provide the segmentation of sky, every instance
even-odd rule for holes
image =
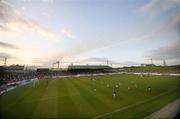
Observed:
[[[153,59],[153,63],[157,65],[162,65],[164,59],[168,65],[175,65],[180,64],[180,0],[0,0],[0,65],[3,65],[5,56],[7,59],[7,65],[18,64],[31,66],[32,65],[38,66],[51,67],[53,62],[60,61],[60,67],[65,67],[70,64],[107,64],[107,59],[112,66],[124,66],[139,65],[143,63],[151,63],[149,59]]]

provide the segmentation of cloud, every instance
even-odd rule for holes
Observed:
[[[174,16],[164,23],[164,25],[158,29],[148,34],[145,34],[141,36],[132,38],[129,40],[137,40],[141,41],[146,40],[150,40],[154,39],[154,38],[165,34],[166,33],[167,33],[175,29],[180,27],[180,12],[177,12]],[[177,32],[179,32],[178,30]]]
[[[141,64],[143,64],[138,62],[132,61],[125,61],[123,62],[116,62],[112,63],[113,65],[120,66],[137,66]]]
[[[78,61],[80,62],[84,62],[89,63],[93,62],[94,63],[107,64],[107,60],[108,62],[108,64],[111,65],[112,63],[112,66],[129,66],[138,65],[142,64],[137,62],[131,61],[120,61],[122,62],[118,61],[114,61],[107,58],[95,57],[91,57],[93,58],[89,58],[82,60]]]
[[[31,2],[31,0],[23,0],[23,2]]]
[[[100,63],[104,62],[108,62],[106,61],[109,59],[105,58],[93,57],[92,58],[88,58],[81,61],[84,62],[102,62]]]
[[[167,34],[168,33],[173,31],[178,32],[180,33],[179,31],[174,31],[179,28],[180,30],[180,9],[179,4],[180,6],[180,1],[178,0],[149,0],[146,4],[141,7],[140,6],[140,10],[147,14],[149,16],[153,18],[157,21],[163,18],[162,22],[159,25],[158,23],[156,28],[156,25],[152,31],[146,34],[142,34],[142,35],[130,38],[129,40],[140,41],[149,41]],[[150,20],[150,22],[153,26],[153,21]],[[146,19],[149,20],[149,17]],[[147,29],[149,29],[148,27]]]
[[[32,61],[32,63],[37,64],[41,64],[46,63],[46,59],[40,58],[33,58]]]
[[[8,30],[8,28],[7,28],[2,25],[0,25],[0,32],[7,32]]]
[[[176,5],[180,4],[180,1],[178,0],[149,0],[149,2],[143,6],[142,6],[141,10],[145,12],[149,13],[154,16],[154,15],[158,15],[164,13],[166,13],[168,10],[173,9],[177,9],[177,6]]]
[[[0,21],[0,32],[7,32],[11,33],[12,32],[21,34],[28,33],[34,33],[47,38],[50,40],[53,39],[59,39],[60,37],[60,36],[56,34],[49,29],[39,24],[31,19],[28,18],[21,14],[21,12],[14,8],[15,7],[8,2],[3,0],[1,1],[0,2],[0,16],[1,14]]]
[[[0,52],[0,58],[14,58],[14,56],[10,54],[2,52]]]
[[[71,39],[72,39],[76,38],[75,34],[70,30],[68,30],[64,28],[62,28],[60,32],[67,37]]]
[[[152,41],[156,39],[158,37],[165,36],[163,35],[169,34],[167,33],[174,31],[172,32],[177,32],[180,36],[180,11],[178,11],[172,15],[170,16],[172,17],[170,17],[164,21],[163,25],[157,28],[155,26],[153,30],[151,30],[153,31],[145,34],[141,34],[143,35],[133,37],[127,38],[127,40],[119,42],[112,43],[107,45],[104,45],[103,49],[104,48],[108,48],[116,46],[124,45],[128,45],[128,44],[133,42]]]
[[[18,49],[15,45],[7,43],[0,41],[0,47],[13,49]]]
[[[174,16],[164,23],[163,26],[162,26],[158,28],[154,28],[154,30],[153,31],[146,34],[143,34],[139,36],[127,38],[127,40],[119,42],[112,43],[107,45],[104,45],[103,49],[104,48],[110,48],[115,46],[119,46],[122,45],[120,46],[128,45],[130,43],[134,43],[132,42],[138,43],[136,42],[141,42],[146,41],[144,42],[151,41],[149,42],[156,41],[154,40],[158,37],[160,37],[167,34],[168,33],[174,30],[180,35],[180,12],[176,12],[178,13],[174,14]],[[177,31],[176,30],[177,27]]]
[[[149,57],[156,60],[161,60],[165,59],[170,60],[180,60],[180,39],[168,45],[161,47],[160,48],[148,51],[146,53],[144,56],[147,57]]]
[[[42,2],[48,3],[52,3],[50,4],[54,3],[54,0],[42,0]]]

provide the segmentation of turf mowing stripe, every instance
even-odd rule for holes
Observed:
[[[81,83],[85,85],[86,85],[87,89],[92,93],[93,93],[93,95],[104,103],[107,104],[108,107],[111,108],[112,108],[112,106],[114,102],[112,100],[112,91],[103,87],[103,89],[101,85],[97,86],[99,87],[96,86],[97,91],[93,91],[93,82],[87,79],[82,79],[78,81],[80,81],[80,83]]]
[[[119,88],[118,91],[116,90],[117,91],[117,95],[116,99],[113,99],[112,94],[112,89],[113,91],[112,87],[107,88],[106,86],[102,86],[102,85],[98,83],[96,87],[97,87],[97,91],[94,93],[99,96],[96,97],[100,98],[101,101],[103,98],[103,102],[107,104],[108,104],[109,108],[110,106],[112,110],[115,108],[119,108],[121,105],[121,107],[128,104],[125,103],[127,99],[132,103],[139,99],[140,97],[141,99],[144,97],[141,97],[137,95],[135,95],[137,94],[131,91],[131,93],[130,95],[126,95],[126,93],[130,93],[128,90],[121,91]],[[81,79],[80,81],[89,87],[88,89],[92,89],[91,91],[91,93],[93,89],[92,86],[93,82],[87,79]],[[121,101],[121,103],[118,102]],[[106,78],[105,80],[107,80]],[[145,98],[147,98],[146,96]],[[121,98],[122,97],[124,98]]]
[[[179,86],[178,88],[177,88],[173,90],[164,92],[159,95],[153,97],[147,100],[137,102],[131,105],[129,105],[125,107],[123,107],[119,109],[109,112],[104,114],[98,115],[92,118],[93,119],[103,118],[104,117],[111,114],[125,110],[129,108],[131,108],[135,106],[137,106],[150,101],[155,99],[166,94],[170,93],[170,92],[175,90],[179,88],[180,88]]]
[[[5,108],[4,106],[3,109],[4,111],[8,111],[11,107],[15,105],[19,102],[25,97],[29,94],[28,93],[32,92],[32,90],[29,90],[29,87],[26,87],[30,85],[26,85],[22,87],[17,87],[16,89],[9,92],[6,92],[8,93],[1,96],[3,97],[0,97],[1,99],[1,105],[2,103],[1,107],[3,104],[6,104]],[[5,101],[12,100],[12,98],[11,98],[13,95],[13,103],[8,103]],[[18,91],[22,92],[21,93],[21,95],[15,95]],[[18,90],[22,88],[25,87],[25,89],[24,90]],[[5,100],[4,98],[5,96]]]
[[[72,98],[76,95],[78,94],[73,95],[75,94],[71,95],[68,91],[68,88],[71,88],[67,86],[69,86],[68,83],[70,83],[69,80],[64,79],[60,79],[58,83],[58,84],[62,84],[64,86],[61,90],[60,87],[61,86],[58,86],[59,90],[58,88],[58,94],[60,98],[58,100],[58,105],[57,103],[58,107],[58,117],[65,118],[71,118],[77,116],[78,113],[77,108],[73,101],[72,102]],[[62,92],[67,95],[64,99],[64,97],[60,97],[60,96]],[[72,108],[69,108],[70,107]]]
[[[32,115],[32,118],[40,118],[47,117],[45,118],[50,117],[55,117],[53,116],[57,117],[58,113],[57,115],[58,111],[57,104],[56,105],[57,101],[58,100],[50,100],[48,101],[40,101],[38,105],[37,103],[37,106]],[[52,80],[48,85],[45,92],[44,93],[43,98],[49,97],[50,94],[57,96],[58,95],[57,92],[58,92],[57,87],[57,83],[56,85],[55,80]],[[53,90],[53,94],[52,92]]]
[[[80,93],[78,86],[77,88],[74,83],[73,84],[74,79],[70,79],[70,81],[69,86],[74,90],[69,90],[70,92],[75,91],[79,92],[79,95],[78,95],[74,97],[72,97],[72,99],[78,110],[79,114],[78,116],[80,116],[77,118],[91,118],[93,114],[94,116],[96,113],[96,112],[93,107],[89,102],[90,101],[88,101],[81,95],[81,91]]]
[[[5,105],[7,106],[5,107],[7,108],[3,108],[8,111],[9,108],[13,108],[12,107],[20,102],[21,102],[25,99],[23,98],[29,97],[30,94],[33,94],[31,93],[35,91],[33,90],[28,86],[31,86],[31,84],[27,84],[29,85],[25,85],[21,87],[17,87],[19,88],[23,88],[24,86],[25,90],[20,90],[16,89],[11,92],[6,92],[8,93],[12,93],[12,92],[17,94],[16,90],[17,91],[21,91],[21,95],[17,95],[17,96],[15,99],[13,96],[13,99],[11,97],[7,97],[12,100],[13,100],[14,104],[13,102],[10,106]],[[2,98],[4,97],[1,97],[1,101],[4,101],[2,100],[6,101],[6,100]],[[5,104],[7,103],[5,102],[4,102],[1,104],[5,103]],[[4,94],[3,96],[5,96]]]
[[[38,90],[39,93],[35,92],[34,92],[34,88],[33,91],[30,84],[24,86],[24,88],[27,90],[19,90],[21,91],[17,93],[16,91],[20,91],[18,90],[14,90],[19,98],[18,98],[15,100],[14,101],[12,96],[12,99],[10,96],[9,98],[13,101],[10,101],[14,103],[9,103],[12,105],[10,105],[6,108],[5,109],[7,109],[3,111],[1,110],[2,115],[0,115],[5,117],[3,118],[13,118],[11,117],[15,118],[24,117],[22,118],[29,117],[36,106],[36,103],[26,106],[28,105],[19,104],[25,101],[24,100],[28,99],[26,98],[31,96],[28,95],[33,95],[31,94],[35,93],[39,95],[37,96],[36,94],[36,97],[40,98],[41,96],[41,94],[45,89],[47,85],[44,83],[39,85],[41,85],[41,90]],[[2,102],[0,103],[3,103],[5,105],[7,104]],[[22,92],[24,93],[19,93]],[[43,85],[43,89],[42,87]],[[10,93],[9,91],[8,93]],[[4,109],[4,107],[2,108]],[[23,95],[20,95],[21,94]]]
[[[107,104],[102,101],[103,99],[100,100],[97,96],[95,96],[93,91],[89,90],[89,88],[80,81],[75,80],[77,81],[75,81],[73,80],[75,86],[79,91],[80,92],[82,97],[91,104],[91,105],[96,112],[96,114],[100,113],[101,111],[101,113],[105,111],[105,110],[109,110],[109,108]]]

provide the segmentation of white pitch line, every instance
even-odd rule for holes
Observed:
[[[170,92],[173,91],[172,89],[171,91],[169,91],[162,93],[161,94],[151,98],[147,100],[137,102],[131,105],[126,106],[113,111],[99,115],[96,116],[91,119],[96,119],[109,115],[113,113],[119,112],[132,107],[142,104],[157,98],[163,95],[165,95],[165,94]]]

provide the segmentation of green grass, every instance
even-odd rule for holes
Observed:
[[[14,90],[4,94],[5,95],[0,96],[0,111],[1,117],[6,118],[124,118],[142,118],[158,110],[167,104],[171,102],[180,97],[179,91],[180,89],[180,77],[176,76],[145,76],[125,74],[118,75],[114,75],[94,76],[95,81],[88,77],[71,77],[55,79],[51,79],[41,80],[39,84],[34,88],[32,83],[24,86],[19,87]],[[112,98],[113,86],[117,85],[120,87],[116,88],[117,94],[116,98]],[[147,86],[151,86],[152,89],[151,93],[147,91]],[[109,84],[109,87],[106,86]],[[127,88],[130,87],[130,90]],[[93,89],[96,88],[96,91]]]
[[[128,67],[124,67],[121,69],[127,70],[133,72],[147,72],[162,73],[180,73],[180,65],[176,65],[178,66],[144,66],[146,67],[142,66],[136,66]]]

